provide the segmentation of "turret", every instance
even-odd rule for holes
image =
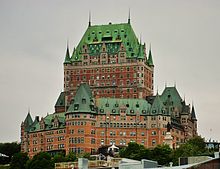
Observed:
[[[191,117],[193,121],[197,121],[195,112],[194,105],[192,105]]]
[[[67,44],[66,56],[65,57],[64,64],[70,64],[71,62],[69,51],[69,48]]]
[[[154,67],[152,54],[151,49],[151,48],[150,46],[148,57],[147,63],[150,67]]]

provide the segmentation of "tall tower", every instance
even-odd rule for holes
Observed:
[[[147,57],[146,45],[141,43],[137,38],[130,23],[130,17],[128,23],[114,24],[110,23],[106,25],[92,25],[90,20],[89,25],[85,33],[79,43],[77,47],[73,49],[72,55],[70,57],[68,46],[64,63],[64,91],[67,97],[67,106],[71,101],[71,100],[76,93],[76,90],[81,83],[88,83],[95,97],[129,98],[144,98],[153,95],[153,81],[154,67],[151,49],[150,48]]]

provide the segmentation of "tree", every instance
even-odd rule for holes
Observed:
[[[0,153],[4,154],[10,157],[8,158],[0,158],[0,164],[6,164],[10,163],[11,159],[12,156],[16,153],[20,152],[20,144],[16,142],[11,142],[13,143],[0,143]]]
[[[49,154],[46,152],[41,152],[37,154],[33,157],[33,159],[28,161],[26,167],[27,165],[27,169],[54,169],[54,164],[51,158],[50,154]]]
[[[29,158],[27,154],[28,153],[24,153],[20,152],[19,153],[15,153],[12,158],[11,161],[10,165],[10,169],[24,169],[25,167],[26,162],[30,159]]]
[[[136,160],[140,160],[144,158],[147,158],[149,155],[149,151],[148,149],[144,149],[146,148],[142,145],[140,145],[134,142],[132,142],[128,144],[128,147],[124,148],[123,149],[119,151],[120,157],[128,158]]]
[[[161,165],[168,165],[169,163],[170,162],[171,162],[172,149],[167,145],[157,145],[153,150],[152,148],[151,153],[149,159],[156,161]]]
[[[81,153],[83,154],[79,154],[78,157],[79,158],[85,158],[90,159],[90,153]]]
[[[184,144],[180,145],[180,147],[173,151],[173,155],[172,156],[174,164],[177,165],[178,163],[178,159],[181,157],[188,157],[193,156],[206,155],[208,154],[209,156],[209,153],[206,147],[206,145],[204,141],[204,139],[199,136],[197,136],[190,139]]]
[[[73,162],[77,160],[77,157],[75,153],[71,152],[66,156],[66,161],[69,162]]]
[[[64,162],[66,161],[65,155],[62,153],[58,153],[60,154],[56,154],[53,158],[53,162],[55,163]]]

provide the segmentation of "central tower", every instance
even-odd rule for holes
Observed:
[[[106,25],[91,25],[90,21],[88,27],[77,47],[73,49],[72,55],[71,56],[67,45],[66,55],[64,63],[64,91],[66,98],[66,105],[68,106],[76,92],[77,89],[81,83],[87,83],[90,87],[94,96],[97,98],[101,97],[122,98],[144,98],[153,95],[153,85],[154,65],[150,48],[146,53],[146,45],[141,43],[136,36],[130,24],[130,19],[128,19],[128,23],[114,24],[110,23]]]

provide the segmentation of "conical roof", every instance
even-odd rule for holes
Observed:
[[[83,83],[84,84],[81,84],[77,91],[73,101],[69,108],[68,107],[67,113],[78,112],[90,113],[94,113],[94,102],[91,90],[89,86],[87,84]]]
[[[24,122],[25,130],[25,131],[29,131],[30,127],[31,126],[33,122],[32,118],[30,114],[30,113],[29,111],[26,117]]]

